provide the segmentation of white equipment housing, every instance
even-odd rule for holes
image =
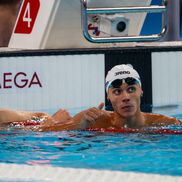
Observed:
[[[20,10],[9,44],[9,48],[37,49],[57,49],[62,48],[66,49],[83,48],[112,47],[122,45],[119,43],[99,44],[95,44],[90,42],[85,39],[82,32],[81,19],[81,0],[50,0],[45,2],[45,0],[36,0],[32,1],[28,0],[23,0]],[[96,15],[100,22],[94,21],[93,15],[89,15],[88,19],[88,26],[90,23],[90,27],[89,34],[95,34],[94,29],[96,26],[100,30],[100,34],[96,36],[101,37],[104,35],[112,36],[115,35],[120,36],[135,35],[139,35],[145,19],[146,13],[145,12],[141,13],[128,13],[109,15]],[[106,8],[138,6],[149,6],[152,0],[90,0],[87,2],[90,9],[95,7],[99,8],[102,7]],[[116,30],[117,23],[124,20],[126,27],[124,31],[120,32]]]

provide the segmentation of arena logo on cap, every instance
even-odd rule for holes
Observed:
[[[19,72],[15,73],[9,72],[5,72],[0,75],[0,89],[4,89],[21,88],[30,88],[34,86],[41,88],[42,86],[42,84],[37,73],[35,72],[31,74],[30,73],[28,74],[24,72]]]
[[[125,74],[130,74],[130,71],[119,71],[121,72],[117,72],[116,71],[115,76]]]

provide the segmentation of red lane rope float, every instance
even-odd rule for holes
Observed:
[[[178,131],[167,129],[153,129],[149,130],[145,129],[147,130],[137,129],[106,129],[100,128],[102,129],[97,128],[99,129],[86,129],[86,131],[104,132],[122,133],[139,133],[154,134],[163,134],[178,135],[182,135],[182,131]]]

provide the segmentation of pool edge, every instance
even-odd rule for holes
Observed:
[[[157,174],[136,173],[132,172],[127,172],[115,171],[105,170],[85,169],[81,169],[69,168],[46,166],[35,165],[31,166],[32,165],[11,164],[7,164],[1,163],[0,166],[0,181],[3,180],[19,181],[39,181],[44,182],[42,181],[51,182],[66,182],[70,181],[79,182],[103,182],[112,181],[116,182],[120,182],[121,180],[125,182],[134,182],[132,181],[139,182],[151,182],[163,182],[161,181],[169,182],[173,181],[174,182],[180,182],[182,181],[182,177],[178,176],[161,175]]]

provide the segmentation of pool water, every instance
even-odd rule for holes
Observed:
[[[63,167],[81,168],[96,169],[103,170],[103,169],[124,171],[149,173],[178,176],[182,176],[182,135],[153,134],[139,133],[111,133],[75,131],[46,132],[14,131],[1,131],[0,134],[0,163],[30,164],[31,165],[47,165]],[[180,126],[175,129],[182,131],[182,127]]]

